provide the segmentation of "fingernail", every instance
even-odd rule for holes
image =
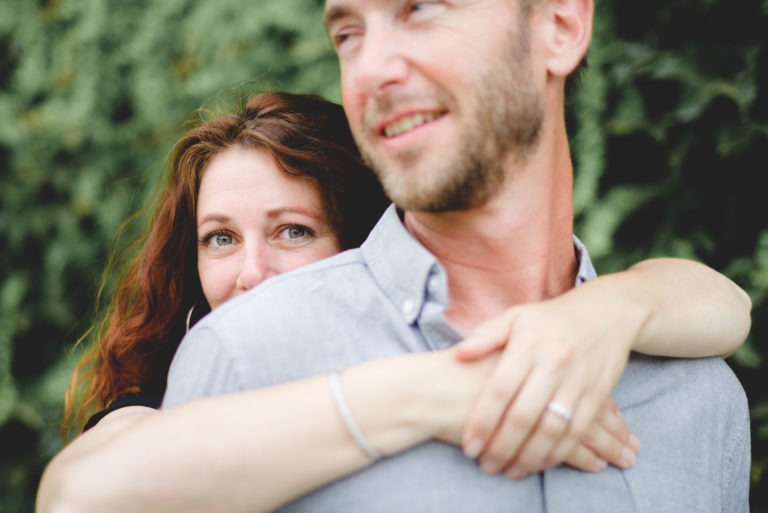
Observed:
[[[477,438],[474,438],[467,443],[464,450],[465,455],[470,458],[476,458],[480,453],[483,447],[483,441]]]
[[[595,463],[595,471],[599,472],[600,471],[604,469],[607,465],[607,461],[600,458],[596,458]]]
[[[493,461],[486,461],[481,464],[480,468],[484,473],[489,474],[497,474],[501,469],[500,465]]]
[[[638,452],[640,448],[640,443],[639,439],[635,434],[631,434],[629,438],[628,444],[629,446],[634,452]]]
[[[524,477],[528,474],[527,473],[521,469],[515,467],[511,467],[506,473],[506,475],[508,478],[516,480]]]
[[[633,465],[636,459],[636,454],[628,448],[624,448],[622,451],[622,463],[627,467]]]

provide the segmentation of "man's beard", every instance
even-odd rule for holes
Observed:
[[[505,165],[512,160],[522,163],[538,142],[543,121],[542,101],[531,79],[530,72],[527,27],[521,27],[520,31],[511,37],[505,59],[496,69],[491,68],[476,82],[470,92],[469,111],[455,147],[446,149],[444,156],[429,169],[417,170],[421,155],[418,149],[398,153],[396,169],[389,169],[386,161],[377,157],[365,144],[365,140],[359,136],[358,143],[365,159],[378,175],[388,196],[402,209],[437,213],[472,209],[486,204],[502,186],[506,176]],[[445,93],[439,94],[435,99],[454,113],[456,102]],[[379,105],[379,110],[387,109]]]

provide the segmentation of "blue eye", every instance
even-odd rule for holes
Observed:
[[[311,237],[315,234],[313,231],[307,227],[302,225],[290,225],[281,229],[279,233],[279,237],[286,240],[293,241],[301,241]]]
[[[227,234],[213,234],[215,235],[211,238],[211,242],[216,246],[220,247],[229,245],[233,243],[233,239],[231,235]]]
[[[200,238],[199,244],[202,246],[217,248],[225,247],[234,244],[235,240],[231,234],[223,231],[217,231],[207,234]]]

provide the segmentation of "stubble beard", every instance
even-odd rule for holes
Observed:
[[[390,163],[375,153],[362,137],[356,134],[363,158],[376,173],[389,197],[402,209],[435,213],[470,210],[486,204],[502,187],[507,176],[506,165],[511,161],[522,163],[538,143],[543,121],[542,100],[531,79],[527,27],[522,27],[517,33],[511,35],[504,61],[499,63],[499,69],[489,68],[470,93],[466,122],[461,130],[457,142],[445,150],[439,161],[423,162],[421,151],[415,149],[399,152]],[[439,92],[431,98],[455,113],[456,102],[446,92]],[[386,109],[388,105],[379,105],[378,110]],[[427,165],[431,169],[419,169]]]

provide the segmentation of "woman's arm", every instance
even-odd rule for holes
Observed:
[[[112,413],[61,451],[45,471],[38,493],[37,513],[140,512],[259,512],[272,510],[315,489],[370,465],[372,460],[355,441],[345,425],[332,396],[329,377],[324,375],[263,389],[210,398],[159,411],[143,407],[127,407]],[[459,446],[464,419],[498,358],[497,354],[470,364],[460,363],[451,350],[404,355],[351,366],[341,374],[341,388],[353,416],[369,443],[384,455],[391,455],[433,438]],[[630,431],[622,421],[609,413],[592,430],[601,440],[579,447],[569,461],[588,471],[601,469],[593,450],[602,451],[603,457],[617,462]]]
[[[633,341],[631,349],[637,352],[654,355],[680,357],[700,357],[732,354],[745,341],[751,326],[751,300],[746,292],[725,276],[702,264],[690,260],[671,258],[659,258],[643,261],[629,268],[626,272],[607,275],[605,280],[595,280],[590,285],[602,285],[604,293],[619,296],[623,293],[625,298],[648,311],[647,319]]]
[[[133,512],[208,511],[246,512],[269,511],[316,488],[367,466],[371,462],[347,431],[332,396],[327,374],[265,389],[211,398],[159,411],[134,406],[112,412],[59,453],[44,473],[38,495],[37,513]],[[341,373],[341,384],[347,402],[366,438],[383,454],[393,454],[442,433],[457,442],[460,425],[495,357],[469,365],[460,364],[448,351],[407,355],[353,366]]]
[[[63,450],[45,471],[38,495],[38,513],[109,511],[267,511],[368,465],[370,461],[347,432],[332,401],[327,376],[299,381],[278,387],[213,398],[158,412],[137,406],[113,412]],[[373,445],[384,454],[393,454],[434,437],[458,445],[465,415],[494,366],[496,355],[470,365],[459,363],[451,351],[403,356],[364,364],[346,370],[341,380],[353,414]],[[637,450],[628,442],[629,431],[609,406],[601,406],[600,422],[592,423],[583,444],[571,444],[560,458],[549,458],[549,465],[564,461],[587,470],[600,468],[595,453],[621,467],[632,462],[622,460],[621,449]],[[553,333],[562,330],[576,344],[590,346],[593,331],[573,329],[578,326],[597,326],[596,320],[622,316],[587,307],[583,317],[566,302],[544,302],[533,309],[548,317],[540,319]],[[508,336],[515,308],[486,327],[484,334],[494,340]],[[583,302],[574,292],[562,296],[582,305],[592,295],[615,293],[615,289],[598,290],[593,284],[609,282],[608,276],[578,290],[588,291]],[[618,331],[631,339],[632,330],[620,327]],[[621,301],[611,299],[608,304],[617,307]],[[540,457],[530,468],[543,465]]]
[[[691,357],[720,355],[733,352],[745,339],[751,324],[751,302],[746,293],[725,276],[704,265],[684,259],[660,258],[641,262],[626,271],[602,276],[551,300],[511,308],[504,314],[477,327],[456,351],[463,361],[469,361],[504,347],[503,355],[474,407],[466,426],[463,443],[468,455],[480,455],[480,462],[491,467],[514,468],[512,475],[519,475],[562,460],[577,440],[582,440],[589,424],[616,384],[632,351],[664,356]],[[553,401],[566,405],[572,412],[572,421],[568,425],[547,411],[547,405]]]

